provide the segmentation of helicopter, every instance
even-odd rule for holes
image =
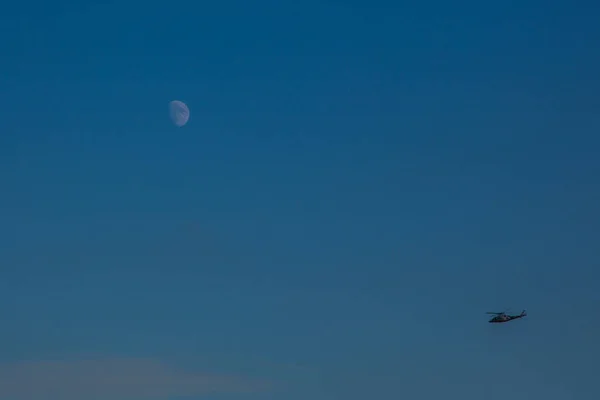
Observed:
[[[492,323],[503,323],[516,319],[522,318],[526,316],[527,316],[526,310],[524,310],[518,315],[509,315],[504,312],[496,313],[498,312],[487,312],[487,314],[491,314],[495,316],[487,322]]]

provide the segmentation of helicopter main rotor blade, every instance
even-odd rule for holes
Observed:
[[[486,314],[499,315],[504,314],[504,312],[486,312]]]

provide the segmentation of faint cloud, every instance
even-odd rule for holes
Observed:
[[[163,399],[173,396],[194,396],[213,393],[240,393],[264,390],[268,387],[266,383],[244,378],[212,375],[180,370],[151,359],[103,359],[97,360],[48,361],[31,361],[0,364],[0,398],[16,400],[102,400],[112,398],[128,398],[133,400],[150,399]]]

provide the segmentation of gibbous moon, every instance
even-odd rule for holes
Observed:
[[[188,122],[190,114],[189,110],[186,104],[178,100],[174,100],[169,103],[169,107],[170,117],[174,124],[179,127],[184,126]]]

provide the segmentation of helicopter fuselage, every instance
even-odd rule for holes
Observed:
[[[519,315],[513,315],[501,314],[497,315],[491,319],[490,318],[489,323],[503,323],[516,319],[522,318],[527,315],[525,311],[524,311]]]

